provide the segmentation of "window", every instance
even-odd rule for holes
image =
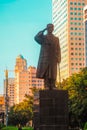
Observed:
[[[73,2],[70,2],[71,5],[73,5]]]
[[[73,12],[70,12],[71,15],[73,15]]]
[[[75,5],[77,5],[76,1],[74,4]]]
[[[71,29],[72,30],[73,30],[72,26]]]
[[[78,18],[78,20],[81,20],[81,18]]]
[[[83,63],[79,63],[80,67],[82,64]]]
[[[74,48],[71,48],[71,50],[74,50]]]
[[[76,11],[74,14],[77,15]]]
[[[74,20],[77,20],[77,18],[74,18]]]
[[[78,15],[81,15],[81,13],[78,13]]]
[[[78,10],[81,10],[81,8],[78,8]]]
[[[70,19],[71,20],[73,20],[72,16]]]
[[[74,45],[74,43],[71,43],[71,45]]]
[[[77,30],[77,28],[74,29]]]
[[[78,3],[78,5],[81,5],[81,3]]]
[[[74,8],[74,10],[77,10],[77,8]]]
[[[81,53],[78,54],[81,55]]]
[[[73,55],[73,53],[70,54]]]
[[[71,8],[70,6],[70,10],[73,10],[72,6]]]
[[[71,37],[71,40],[73,40],[73,37]]]
[[[77,25],[76,21],[74,24]]]
[[[78,49],[81,50],[81,48]]]
[[[83,6],[86,4],[82,3]]]

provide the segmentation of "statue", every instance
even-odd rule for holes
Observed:
[[[36,76],[37,78],[41,78],[44,79],[45,88],[47,89],[51,89],[55,88],[55,83],[57,75],[57,63],[58,65],[61,61],[61,54],[59,42],[59,38],[53,35],[52,33],[54,29],[54,25],[53,24],[49,24],[46,26],[48,27],[38,33],[35,37],[35,41],[41,45],[41,49],[38,63],[37,71]],[[47,31],[47,34],[44,34],[45,31]]]

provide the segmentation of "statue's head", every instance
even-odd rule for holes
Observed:
[[[52,33],[54,29],[54,25],[50,23],[48,24],[47,25],[47,29],[48,33]]]

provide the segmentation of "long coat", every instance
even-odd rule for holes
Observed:
[[[39,78],[43,78],[43,79],[47,77],[45,76],[47,75],[48,77],[47,78],[50,79],[56,79],[57,75],[57,63],[60,63],[61,59],[61,54],[59,42],[59,39],[52,34],[50,35],[43,35],[43,33],[41,30],[35,37],[35,41],[39,43],[41,46],[40,54],[38,63],[36,77]]]

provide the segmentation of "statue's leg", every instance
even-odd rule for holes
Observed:
[[[52,89],[56,88],[55,83],[56,80],[55,79],[51,79],[51,89]]]
[[[47,78],[45,78],[44,81],[45,87],[46,89],[50,89],[51,83],[50,85],[50,80]]]

